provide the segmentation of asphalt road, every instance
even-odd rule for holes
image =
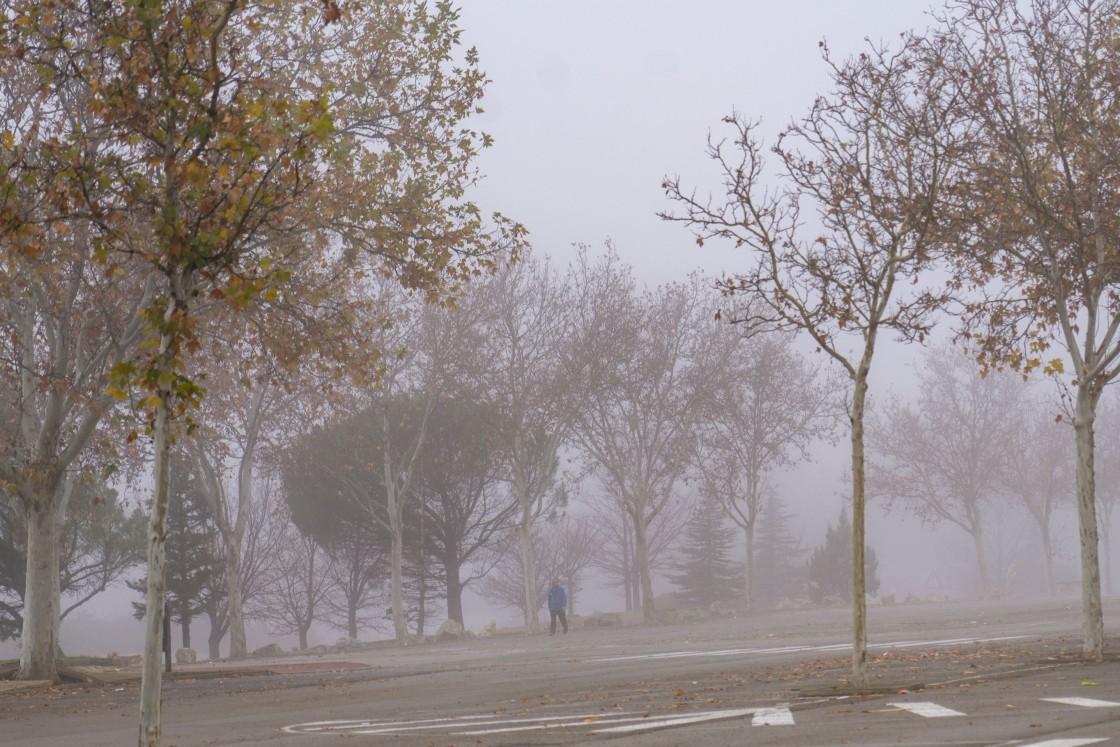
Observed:
[[[289,672],[203,678],[202,666],[182,671],[164,687],[164,745],[273,745],[277,747],[326,747],[333,744],[428,746],[510,745],[792,745],[1032,745],[1056,747],[1120,743],[1120,658],[1093,665],[1079,661],[1080,613],[1074,602],[950,603],[870,609],[871,693],[854,693],[849,684],[849,611],[817,610],[763,614],[693,625],[664,625],[576,631],[566,636],[515,636],[377,650],[320,659],[290,657],[263,663]],[[0,695],[0,745],[128,745],[136,743],[138,685],[68,687]],[[1114,633],[1120,602],[1108,602],[1105,626]],[[1120,638],[1109,635],[1109,651],[1120,651]]]

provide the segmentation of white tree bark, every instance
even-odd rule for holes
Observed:
[[[169,402],[172,396],[170,390],[160,389],[153,426],[155,454],[154,473],[154,493],[148,531],[148,557],[145,632],[140,699],[139,747],[159,747],[161,740],[161,697],[162,671],[161,650],[166,582],[166,530],[169,499],[170,475],[169,467],[170,441]]]
[[[526,630],[527,634],[534,634],[540,631],[538,588],[536,590],[536,563],[532,532],[536,521],[530,506],[522,502],[521,518],[518,524],[518,534],[522,568],[525,617]]]
[[[31,505],[27,515],[27,541],[26,586],[20,659],[20,679],[58,679],[55,657],[58,647],[60,612],[59,540],[62,512],[62,501],[46,498]]]

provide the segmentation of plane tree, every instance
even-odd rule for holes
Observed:
[[[0,390],[0,488],[10,513],[9,535],[19,534],[21,569],[11,571],[19,580],[18,601],[7,601],[9,625],[18,620],[21,642],[19,679],[57,680],[56,655],[62,611],[59,562],[70,498],[81,481],[94,481],[111,461],[113,434],[103,426],[113,421],[115,401],[107,392],[111,368],[133,355],[143,332],[142,309],[149,303],[154,287],[146,270],[107,270],[92,259],[97,231],[89,218],[61,209],[38,184],[53,177],[50,156],[42,144],[55,133],[89,124],[88,99],[80,85],[59,85],[59,96],[50,101],[39,95],[40,73],[6,56],[0,63],[0,174],[22,165],[24,176],[5,179],[0,211],[10,229],[0,253]],[[96,153],[103,146],[86,142],[85,153]]]
[[[145,664],[141,690],[140,744],[159,744],[160,674],[156,653],[161,628],[169,447],[173,423],[203,396],[182,366],[195,350],[199,302],[222,297],[234,308],[277,294],[292,276],[286,254],[327,249],[323,242],[274,240],[334,223],[345,261],[360,259],[434,298],[442,294],[447,279],[472,272],[475,262],[460,260],[494,250],[494,237],[477,208],[461,196],[476,177],[474,159],[488,139],[462,125],[482,93],[485,80],[471,51],[460,65],[453,61],[458,39],[455,14],[449,4],[390,3],[339,5],[188,0],[163,5],[86,3],[75,0],[13,2],[2,28],[6,48],[20,50],[12,63],[41,81],[36,98],[51,104],[77,85],[88,100],[89,126],[24,129],[4,134],[5,166],[2,212],[5,233],[23,255],[33,254],[42,231],[13,197],[20,187],[42,190],[43,201],[94,221],[93,257],[111,265],[133,263],[154,270],[159,282],[147,314],[152,344],[128,365],[117,366],[118,392],[142,391],[155,446],[153,509],[151,513]],[[28,141],[41,145],[43,167],[23,155]],[[89,139],[102,144],[101,149],[82,148]],[[508,239],[520,229],[497,230]]]
[[[720,280],[720,288],[743,301],[731,318],[748,336],[776,330],[802,331],[849,376],[846,406],[850,427],[852,491],[853,677],[857,685],[866,686],[865,485],[864,421],[873,364],[883,333],[907,341],[922,341],[933,325],[931,311],[940,299],[914,283],[935,260],[946,215],[937,210],[955,162],[956,110],[947,85],[917,63],[922,56],[937,58],[937,48],[926,48],[912,35],[902,35],[896,49],[873,45],[848,61],[835,62],[821,43],[832,81],[831,91],[817,98],[808,113],[785,128],[771,151],[777,162],[776,174],[767,173],[758,123],[736,112],[724,120],[730,131],[727,139],[710,138],[707,153],[721,173],[724,195],[705,198],[682,186],[679,178],[666,178],[664,188],[677,209],[662,216],[692,228],[699,243],[720,239],[746,249],[745,268]]]
[[[1072,393],[1070,412],[1076,456],[1076,502],[1079,526],[1084,653],[1099,660],[1103,655],[1104,635],[1101,593],[1094,428],[1097,407],[1104,388],[1120,374],[1120,296],[1116,289],[1117,253],[1120,249],[1120,196],[1115,188],[1120,140],[1120,103],[1114,93],[1120,76],[1120,47],[1115,20],[1120,8],[1117,0],[1037,0],[1026,4],[994,0],[958,0],[949,4],[929,42],[941,56],[930,70],[958,95],[960,111],[968,118],[968,145],[959,161],[964,172],[951,207],[960,229],[945,238],[954,260],[954,282],[965,297],[960,313],[962,334],[972,341],[984,365],[1054,375],[1066,382]]]

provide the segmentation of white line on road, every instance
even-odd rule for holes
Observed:
[[[1084,747],[1082,746],[1108,741],[1108,738],[1062,738],[1030,743],[1014,742],[1009,744],[1014,744],[1020,747]]]
[[[794,725],[794,720],[793,715],[789,708],[785,707],[774,707],[757,709],[752,718],[752,726],[767,726]]]
[[[887,704],[893,707],[907,711],[920,716],[928,718],[963,716],[967,714],[930,702],[908,702],[904,703],[893,703]]]
[[[704,712],[684,717],[656,720],[648,720],[638,724],[593,730],[596,734],[611,733],[621,733],[643,731],[658,728],[691,724],[709,721],[753,715],[758,711],[763,709],[748,708],[729,710]]]
[[[617,733],[643,731],[674,726],[747,716],[752,716],[752,726],[777,726],[794,724],[793,716],[788,707],[776,706],[699,712],[685,716],[651,718],[649,712],[638,711],[607,713],[603,712],[531,717],[503,718],[494,713],[432,719],[400,720],[345,720],[312,722],[283,727],[285,733],[322,733],[360,735],[402,736],[409,734],[437,731],[447,734],[463,736],[477,736],[526,731],[563,728],[584,728],[593,733]]]
[[[851,649],[850,644],[790,646],[770,648],[741,648],[703,651],[691,650],[583,659],[582,661],[595,663],[634,660],[652,660],[693,657],[715,657],[745,655],[760,655],[788,653],[844,651]],[[872,649],[886,649],[928,647],[1010,641],[1024,639],[1032,636],[1006,636],[989,638],[960,638],[923,641],[909,640],[872,644],[868,646]]]
[[[1111,707],[1120,706],[1120,703],[1110,701],[1078,697],[1070,697],[1066,698],[1043,698],[1040,700],[1056,703],[1084,707]]]
[[[643,716],[625,718],[607,717],[600,719],[579,719],[572,721],[557,721],[553,723],[541,723],[495,729],[450,732],[458,736],[473,736],[557,728],[566,728],[582,726],[595,726],[602,723],[607,725],[648,720],[648,714]]]

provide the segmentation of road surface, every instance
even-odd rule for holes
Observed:
[[[705,623],[577,630],[568,635],[511,636],[365,651],[321,658],[289,657],[260,663],[282,673],[196,678],[204,668],[181,670],[164,688],[164,745],[271,745],[275,747],[327,747],[333,744],[428,746],[602,745],[782,745],[802,747],[833,745],[1028,745],[1058,747],[1120,744],[1120,659],[1092,665],[1079,661],[1080,612],[1073,600],[989,604],[947,603],[870,609],[870,692],[854,693],[849,684],[849,611],[809,610],[760,614]],[[137,733],[138,685],[131,683],[0,695],[0,745],[134,745]],[[1106,630],[1114,633],[1120,602],[1106,606]],[[1120,651],[1120,639],[1108,636],[1109,651]]]

